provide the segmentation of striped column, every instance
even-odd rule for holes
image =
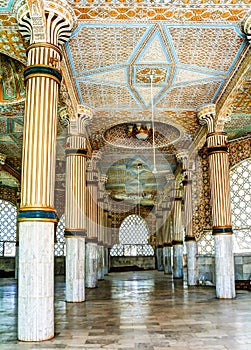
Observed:
[[[163,228],[163,262],[164,274],[168,274],[172,273],[172,233],[171,218],[170,211],[166,209],[165,212],[165,222]]]
[[[98,198],[98,280],[103,280],[104,278],[105,253],[104,240],[104,188],[104,184],[105,180],[103,176],[104,175],[99,174]]]
[[[163,219],[162,210],[160,209],[158,209],[156,215],[156,251],[157,265],[157,269],[158,271],[162,271],[164,270],[163,263]]]
[[[91,110],[80,105],[76,119],[70,121],[69,132],[66,143],[66,176],[65,207],[65,229],[66,251],[66,302],[81,302],[85,300],[85,238],[87,234],[86,223],[86,158],[87,154],[86,143],[86,126],[92,118],[92,114]]]
[[[213,234],[215,238],[215,256],[216,290],[216,296],[219,298],[225,298],[230,299],[235,297],[234,261],[233,253],[231,207],[230,191],[229,170],[228,148],[226,143],[227,139],[226,135],[222,130],[218,130],[215,109],[215,105],[210,105],[198,110],[198,117],[201,123],[206,123],[208,127],[208,131],[207,142],[209,159],[210,175],[211,200],[212,208]],[[221,126],[222,124],[222,115],[221,117]]]
[[[185,237],[187,257],[187,282],[188,286],[197,285],[198,276],[197,275],[197,264],[196,260],[197,250],[197,245],[193,231],[193,213],[192,190],[192,180],[191,171],[189,168],[189,158],[187,152],[181,152],[175,156],[178,160],[182,161],[182,166],[183,170],[184,178],[182,182],[183,184],[184,196],[184,207],[185,229]]]
[[[21,33],[31,42],[27,50],[28,65],[24,73],[24,78],[26,86],[26,97],[24,121],[22,167],[21,200],[18,218],[19,226],[19,264],[18,287],[18,339],[24,341],[43,341],[54,337],[54,243],[55,225],[57,221],[57,216],[54,205],[55,168],[56,158],[57,110],[58,92],[61,79],[60,63],[61,57],[61,52],[58,45],[63,43],[69,36],[72,28],[74,15],[67,2],[63,1],[59,4],[55,1],[44,1],[42,8],[36,8],[37,12],[33,13],[34,8],[31,3],[18,1],[15,5],[15,10]]]
[[[172,243],[173,249],[173,277],[176,278],[183,278],[183,242],[182,221],[181,215],[182,203],[182,198],[181,191],[178,187],[175,191],[175,194],[173,208],[173,239]]]
[[[109,257],[108,250],[110,246],[109,244],[108,227],[108,222],[109,210],[108,197],[105,193],[104,198],[104,207],[103,211],[104,215],[104,275],[108,275],[109,269]],[[106,182],[106,177],[105,180]]]
[[[98,249],[97,245],[98,239],[97,226],[98,214],[97,210],[98,192],[98,181],[97,162],[100,158],[97,153],[93,153],[92,158],[88,161],[87,174],[87,220],[88,224],[87,226],[86,249],[86,288],[96,288],[98,285]]]

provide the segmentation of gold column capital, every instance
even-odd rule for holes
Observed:
[[[199,121],[201,125],[205,125],[206,124],[208,128],[208,132],[210,133],[214,131],[214,124],[216,113],[216,105],[214,104],[209,104],[198,109],[197,112],[197,116]]]

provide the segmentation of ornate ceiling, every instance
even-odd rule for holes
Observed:
[[[250,0],[136,0],[68,0],[76,15],[76,25],[69,41],[64,48],[63,75],[59,109],[66,105],[69,114],[74,113],[77,104],[87,105],[93,109],[94,117],[88,129],[91,148],[102,152],[101,170],[108,175],[109,190],[122,198],[126,197],[129,189],[137,184],[138,174],[127,168],[131,164],[135,164],[135,159],[144,166],[144,182],[145,198],[150,196],[158,184],[162,186],[167,172],[175,170],[176,164],[175,154],[181,151],[191,149],[201,130],[195,111],[205,104],[216,103],[217,111],[226,106],[232,106],[232,117],[225,127],[230,140],[251,133],[251,101],[250,86],[251,82],[250,69],[251,56],[246,36],[243,32],[242,24],[250,13]],[[19,33],[15,15],[15,0],[0,0],[0,51],[1,55],[0,138],[0,152],[6,154],[8,162],[14,167],[20,167],[23,116],[24,112],[22,77],[22,67],[26,65],[26,51],[27,44]],[[156,138],[156,167],[162,175],[162,180],[152,178],[153,160],[152,137],[145,141],[133,139],[126,132],[128,125],[138,123],[152,123],[153,119],[159,134]],[[64,154],[64,141],[66,129],[59,119],[58,159],[63,160]],[[15,93],[4,95],[3,91],[7,83],[14,89]],[[8,79],[4,71],[3,67],[9,67]],[[18,61],[8,61],[8,56]],[[121,176],[121,171],[129,172]],[[15,76],[15,83],[10,83]],[[2,62],[8,62],[7,66]]]

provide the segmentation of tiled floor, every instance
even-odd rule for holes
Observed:
[[[99,283],[99,288],[86,291],[86,302],[76,304],[72,303],[65,303],[64,298],[65,283],[62,277],[56,278],[55,317],[55,329],[56,335],[53,340],[39,343],[25,343],[16,341],[16,295],[17,289],[16,282],[11,279],[0,279],[0,350],[25,349],[87,349],[92,350],[103,349],[130,350],[134,349],[155,350],[162,350],[166,349],[181,350],[251,350],[251,292],[238,291],[236,300],[216,300],[215,291],[212,287],[188,287],[179,280],[172,281],[171,277],[155,271],[112,273]]]

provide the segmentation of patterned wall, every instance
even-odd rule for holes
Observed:
[[[211,231],[212,225],[211,211],[210,200],[210,187],[208,165],[208,159],[206,147],[199,152],[196,162],[197,164],[196,170],[197,169],[196,173],[193,173],[193,201],[194,205],[193,224],[194,233],[197,240],[199,240],[203,232]],[[230,168],[234,166],[243,160],[251,157],[251,137],[229,142],[229,158]]]

